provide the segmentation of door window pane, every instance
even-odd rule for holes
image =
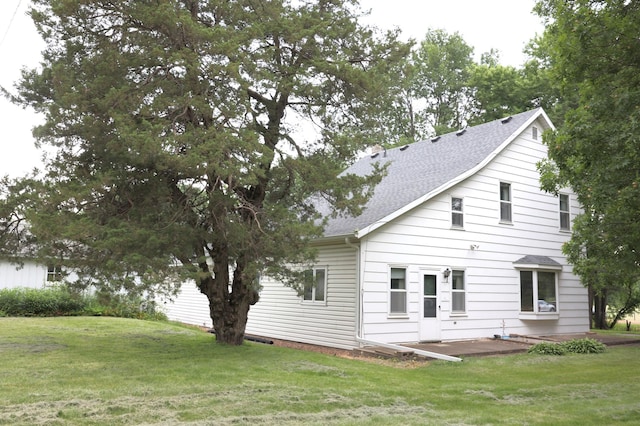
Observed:
[[[424,317],[427,318],[435,318],[436,316],[436,299],[433,297],[425,297],[424,300]]]
[[[424,275],[423,280],[423,314],[424,318],[435,318],[436,316],[437,293],[436,280],[436,275]]]
[[[427,296],[435,296],[436,294],[436,276],[432,275],[425,275],[424,278],[424,295]]]

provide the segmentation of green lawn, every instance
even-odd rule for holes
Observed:
[[[115,318],[70,317],[66,318],[0,318],[0,424],[41,425],[234,424],[290,425],[296,424],[349,425],[537,424],[568,425],[637,424],[640,414],[640,346],[612,347],[603,354],[552,357],[523,354],[512,356],[467,359],[461,363],[433,362],[421,364],[417,368],[352,360],[255,343],[236,347],[217,346],[211,334],[173,324]]]

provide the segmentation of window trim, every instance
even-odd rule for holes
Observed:
[[[500,223],[507,224],[513,224],[513,206],[512,185],[510,182],[500,181],[499,184],[499,202],[500,204],[499,209]],[[509,205],[509,218],[507,219],[503,218],[502,212],[503,212],[502,208],[503,204]],[[502,191],[503,185],[508,186],[508,200],[502,200]]]
[[[409,313],[408,310],[408,267],[403,265],[390,265],[388,271],[387,289],[388,295],[388,307],[387,311],[388,317],[393,318],[408,318]],[[404,289],[392,289],[392,278],[393,270],[400,270],[404,271]],[[392,312],[392,294],[404,294],[404,312]]]
[[[306,300],[307,290],[306,284],[303,287],[301,297],[301,302],[304,304],[327,305],[328,274],[328,266],[322,265],[318,265],[304,271],[307,272],[312,270],[313,278],[313,284],[311,288],[311,298]],[[324,290],[323,299],[319,300],[316,300],[316,296],[317,272],[320,270],[324,271],[324,277],[323,284]]]
[[[466,277],[466,270],[461,268],[452,268],[451,277],[451,285],[450,289],[451,295],[451,307],[450,312],[452,316],[462,316],[467,314],[466,305],[467,307],[467,289],[468,285]],[[463,310],[454,310],[454,294],[463,294]],[[462,290],[458,289],[454,289],[454,280],[456,273],[461,274],[462,276],[462,282],[463,286]]]
[[[451,223],[451,229],[464,229],[464,197],[451,196],[450,199]],[[460,210],[454,210],[454,200],[460,200]],[[454,215],[459,215],[461,220],[461,224],[454,223]]]
[[[58,283],[62,281],[63,275],[63,268],[59,265],[54,264],[50,265],[47,265],[47,271],[45,279],[46,283],[50,284],[53,283]]]
[[[517,265],[516,269],[518,272],[518,285],[519,305],[518,309],[519,315],[519,319],[528,320],[542,320],[559,319],[560,310],[561,310],[559,294],[559,273],[562,268],[549,265]],[[555,312],[539,312],[537,300],[539,300],[539,284],[538,273],[541,272],[554,273]],[[522,281],[521,272],[532,272],[532,297],[533,311],[522,311]]]
[[[567,232],[571,231],[571,214],[570,195],[566,193],[559,193],[558,195],[559,227],[560,231],[564,231]],[[567,210],[562,210],[562,197],[566,197]],[[562,226],[563,221],[562,219],[563,215],[566,215],[567,227]]]

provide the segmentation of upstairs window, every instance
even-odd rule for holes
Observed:
[[[500,221],[505,222],[512,223],[512,206],[511,187],[511,183],[500,182]]]
[[[559,210],[560,230],[570,230],[570,214],[569,195],[565,194],[559,194]]]
[[[407,313],[407,296],[406,273],[406,269],[402,268],[391,268],[390,273],[389,311],[390,315],[402,315]]]
[[[316,268],[305,271],[306,278],[304,286],[303,299],[306,302],[325,302],[326,300],[327,277],[326,268]]]
[[[452,226],[453,227],[462,228],[464,224],[463,215],[463,198],[451,197],[451,202]]]
[[[534,126],[532,128],[532,139],[537,140],[538,138],[538,128]]]

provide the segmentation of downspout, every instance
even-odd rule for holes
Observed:
[[[462,362],[461,358],[451,356],[447,355],[418,349],[399,345],[367,340],[362,337],[363,325],[363,292],[361,276],[361,257],[360,246],[351,242],[349,235],[344,239],[347,246],[356,250],[356,279],[357,295],[356,318],[356,327],[355,340],[364,345],[378,346],[399,351],[411,351],[416,354],[421,356],[455,362]]]

